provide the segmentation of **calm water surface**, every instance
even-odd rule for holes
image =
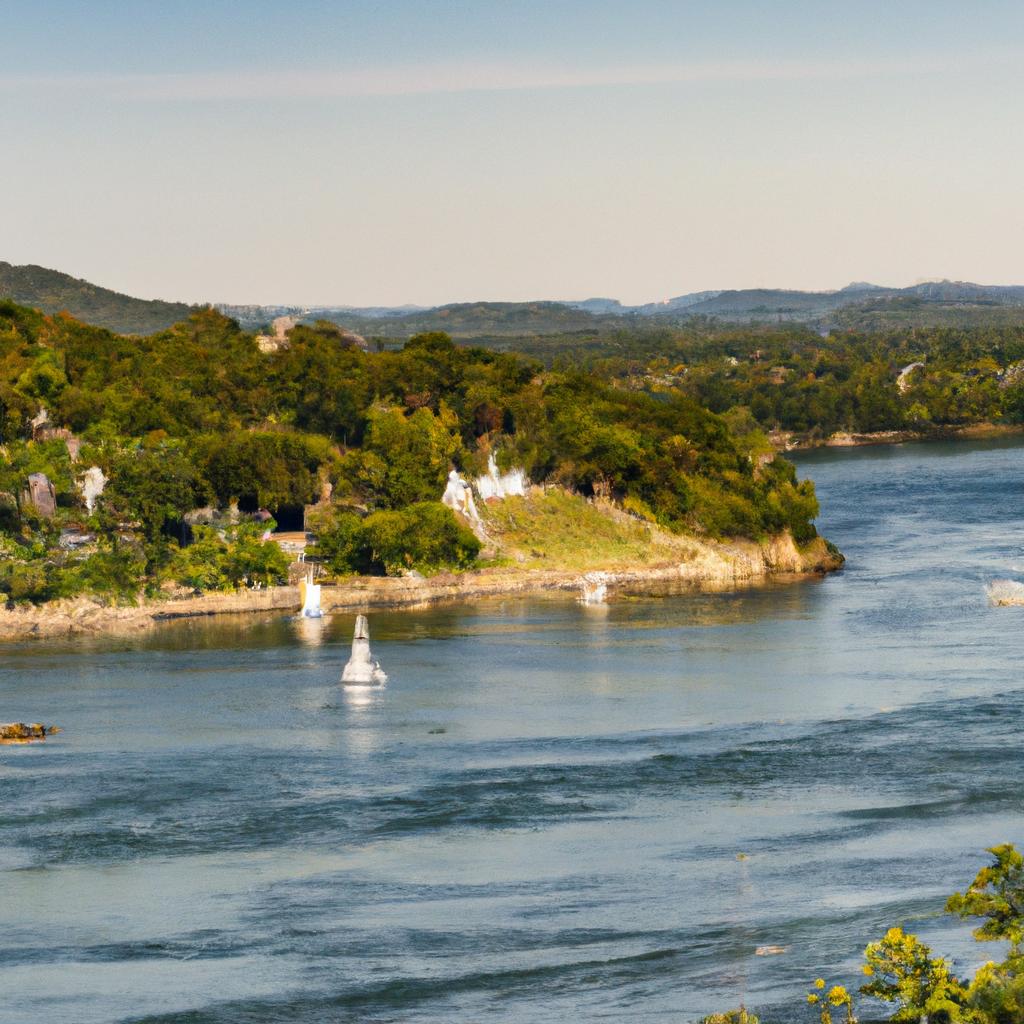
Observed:
[[[733,594],[626,599],[592,610],[562,599],[500,601],[371,617],[375,653],[392,678],[382,693],[346,693],[338,684],[353,620],[301,624],[282,618],[175,624],[133,641],[34,643],[0,648],[0,719],[55,720],[67,731],[45,745],[0,748],[0,1022],[53,1024],[406,1021],[479,1022],[681,1021],[744,1001],[772,1021],[804,1020],[800,995],[817,974],[856,985],[859,950],[892,923],[905,923],[968,966],[982,959],[963,926],[940,915],[945,895],[973,878],[987,844],[1024,840],[1024,610],[987,608],[983,586],[994,577],[1024,578],[1024,446],[954,444],[804,455],[800,470],[816,480],[824,511],[820,528],[848,554],[847,570],[828,579]],[[755,956],[767,944],[787,947],[780,956]]]

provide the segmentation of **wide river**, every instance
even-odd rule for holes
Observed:
[[[845,571],[825,579],[728,594],[625,598],[594,610],[564,598],[509,600],[371,616],[374,649],[391,679],[381,692],[345,692],[338,682],[351,637],[352,617],[301,624],[282,616],[171,624],[139,639],[22,644],[0,648],[0,719],[57,721],[66,731],[46,744],[0,748],[0,1022],[15,1024],[338,1022],[557,1022],[686,1020],[745,1001],[770,1021],[804,1020],[803,993],[817,975],[857,985],[860,950],[893,923],[906,924],[967,968],[993,952],[970,941],[968,927],[941,914],[945,895],[968,884],[992,843],[1024,840],[1024,609],[989,608],[984,585],[994,577],[1024,578],[1024,446],[956,443],[815,453],[798,461],[819,486],[822,530],[849,556]]]

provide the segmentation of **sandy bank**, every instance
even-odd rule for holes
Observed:
[[[837,432],[825,437],[786,431],[774,431],[769,436],[773,444],[782,451],[793,451],[808,450],[826,447],[855,447],[894,444],[935,440],[973,440],[1024,435],[1024,424],[1010,424],[980,423],[957,427],[953,426],[937,427],[922,431],[888,431],[864,433]]]
[[[137,606],[107,606],[88,598],[54,602],[40,607],[29,606],[0,610],[0,640],[85,634],[113,634],[134,632],[170,619],[236,613],[297,611],[300,605],[298,587],[279,587],[262,590],[198,596],[184,599],[140,602]],[[777,576],[820,574],[839,568],[843,561],[819,538],[800,551],[787,534],[760,544],[749,540],[722,544],[680,537],[680,558],[659,563],[617,564],[604,569],[609,586],[642,587],[644,583],[675,582],[707,590],[729,589],[755,584]],[[325,612],[351,612],[376,608],[420,607],[434,603],[465,601],[488,596],[579,589],[582,574],[578,569],[498,568],[420,578],[356,577],[323,588],[321,603]]]

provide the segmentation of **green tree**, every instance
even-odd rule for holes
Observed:
[[[962,917],[980,917],[985,921],[972,933],[979,941],[1004,940],[1010,943],[1013,954],[1020,955],[1020,948],[1024,935],[1024,858],[1013,844],[1003,844],[987,850],[994,858],[992,863],[981,869],[965,893],[954,893],[947,902],[946,910]]]
[[[891,1019],[896,1022],[925,1022],[929,1024],[952,1024],[956,1022],[977,1020],[976,1015],[967,1005],[968,994],[965,985],[952,974],[946,961],[932,956],[931,949],[914,936],[895,926],[887,932],[883,939],[866,946],[864,972],[872,980],[861,987],[861,992],[886,1002],[897,1003],[897,1008]]]
[[[361,530],[369,556],[371,569],[389,575],[398,575],[409,570],[431,573],[446,569],[470,569],[482,546],[475,535],[458,521],[451,510],[439,502],[420,502],[401,510],[382,510],[372,514],[363,522]]]
[[[461,441],[457,431],[458,420],[443,403],[437,416],[426,408],[419,408],[408,417],[398,408],[372,408],[367,415],[368,423],[362,451],[349,456],[346,461],[348,475],[354,486],[366,496],[370,504],[379,508],[394,509],[420,502],[440,499],[450,467],[462,450]]]
[[[171,524],[179,521],[188,511],[206,502],[206,485],[191,461],[175,446],[162,444],[153,448],[135,448],[119,453],[109,468],[109,481],[98,503],[98,519],[115,538],[124,525],[137,523],[149,545],[156,545]]]

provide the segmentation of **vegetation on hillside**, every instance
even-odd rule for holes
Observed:
[[[579,365],[621,388],[651,393],[684,394],[737,424],[746,419],[764,431],[778,429],[822,436],[838,431],[864,432],[902,430],[925,432],[986,422],[1024,424],[1024,327],[940,328],[867,334],[834,333],[824,337],[803,328],[721,329],[706,326],[681,332],[648,332],[619,336],[577,351],[575,358],[563,350],[553,362],[554,366]]]
[[[164,329],[188,316],[193,308],[184,303],[139,299],[104,288],[61,272],[34,265],[17,266],[0,261],[0,296],[51,314],[66,311],[83,322],[123,333],[147,334]]]
[[[759,538],[789,529],[800,543],[813,539],[817,504],[811,483],[797,481],[792,465],[772,455],[756,430],[734,435],[726,421],[686,395],[637,392],[583,369],[550,369],[519,355],[456,346],[442,333],[415,336],[398,351],[366,353],[330,323],[294,328],[284,349],[265,354],[237,324],[208,308],[151,337],[126,337],[9,303],[0,304],[0,591],[14,599],[42,600],[100,588],[96,581],[104,572],[117,592],[176,585],[203,588],[282,580],[286,565],[252,551],[258,541],[239,527],[245,515],[263,508],[282,518],[315,503],[322,517],[321,546],[336,571],[391,573],[472,565],[480,546],[439,500],[452,465],[471,476],[482,472],[492,452],[502,466],[520,465],[532,480],[611,499],[669,531]],[[57,514],[43,517],[23,496],[30,473],[45,472],[55,490]],[[95,464],[110,482],[90,514],[80,492],[82,472]],[[186,514],[206,505],[209,531],[188,528]],[[68,451],[67,432],[81,443],[75,462]],[[68,546],[68,530],[86,535],[83,544]]]

